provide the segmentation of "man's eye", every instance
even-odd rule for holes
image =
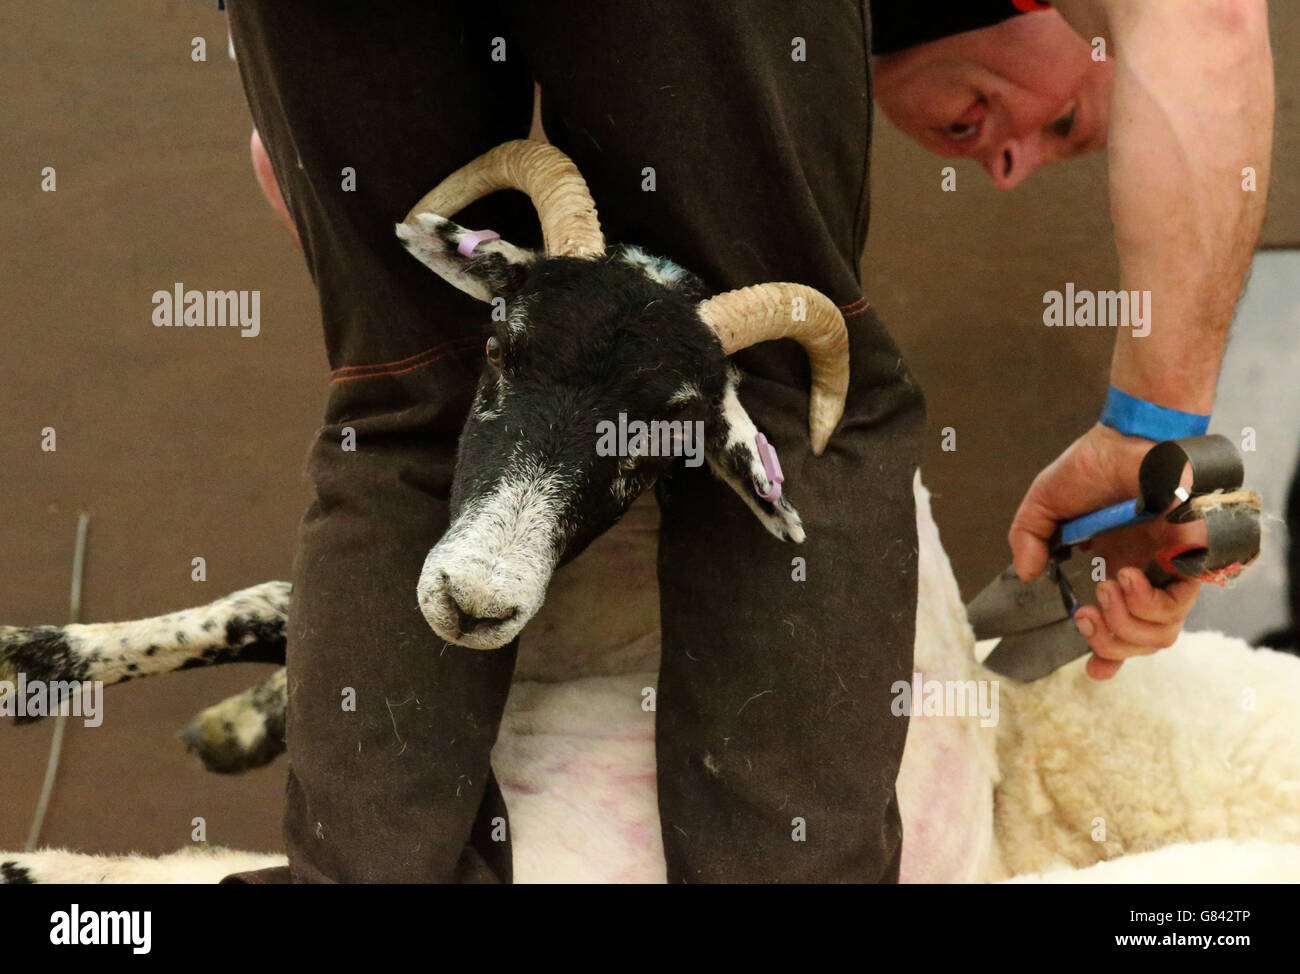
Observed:
[[[1066,115],[1057,120],[1050,125],[1050,129],[1053,135],[1062,138],[1068,138],[1072,132],[1075,122],[1075,112],[1071,111]]]
[[[973,124],[953,123],[947,127],[946,132],[949,137],[955,141],[964,141],[970,139],[978,132],[979,128],[978,124]]]

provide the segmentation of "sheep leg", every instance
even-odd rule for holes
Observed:
[[[28,680],[102,682],[107,686],[143,676],[229,662],[284,662],[285,629],[291,589],[288,582],[269,582],[230,594],[207,605],[134,622],[28,627],[0,627],[0,681],[14,679],[22,672]]]
[[[285,857],[281,854],[245,852],[217,847],[197,846],[157,858],[134,855],[117,856],[82,854],[60,849],[44,849],[32,852],[0,852],[0,884],[214,884],[232,873],[286,865]]]
[[[267,764],[285,750],[286,671],[281,667],[266,681],[200,712],[179,735],[189,751],[198,755],[207,770],[218,773],[239,773]]]

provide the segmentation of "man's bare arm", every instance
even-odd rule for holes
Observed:
[[[1128,329],[1120,330],[1112,366],[1112,383],[1132,395],[1187,412],[1210,413],[1225,338],[1263,219],[1269,172],[1274,109],[1273,73],[1265,1],[1257,0],[1057,0],[1057,10],[1089,40],[1104,22],[1116,67],[1109,134],[1111,208],[1124,288],[1152,293],[1152,325],[1148,336],[1138,338]],[[1243,169],[1254,170],[1255,191],[1243,190]]]

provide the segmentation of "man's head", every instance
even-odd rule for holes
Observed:
[[[1015,188],[1038,166],[1093,152],[1105,146],[1113,71],[1110,60],[1094,61],[1091,47],[1055,10],[1014,16],[993,26],[967,31],[872,59],[876,99],[891,121],[925,148],[945,157],[972,157],[984,167],[1000,190]]]

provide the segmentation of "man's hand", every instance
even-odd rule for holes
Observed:
[[[295,241],[300,243],[299,234],[283,197],[279,189],[270,161],[258,132],[254,128],[250,141],[250,152],[256,178],[262,193],[280,221],[289,231]]]
[[[1161,589],[1153,588],[1142,571],[1160,547],[1197,538],[1197,525],[1175,525],[1160,519],[1101,537],[1086,550],[1105,559],[1106,580],[1097,585],[1099,605],[1083,605],[1073,618],[1095,655],[1087,661],[1087,673],[1096,680],[1113,677],[1127,657],[1149,654],[1174,643],[1203,583],[1195,579],[1180,579]],[[1026,580],[1037,576],[1045,568],[1049,556],[1047,542],[1059,522],[1138,496],[1138,471],[1142,458],[1153,445],[1152,441],[1128,436],[1097,424],[1074,443],[1035,479],[1017,511],[1008,536],[1018,576]]]

